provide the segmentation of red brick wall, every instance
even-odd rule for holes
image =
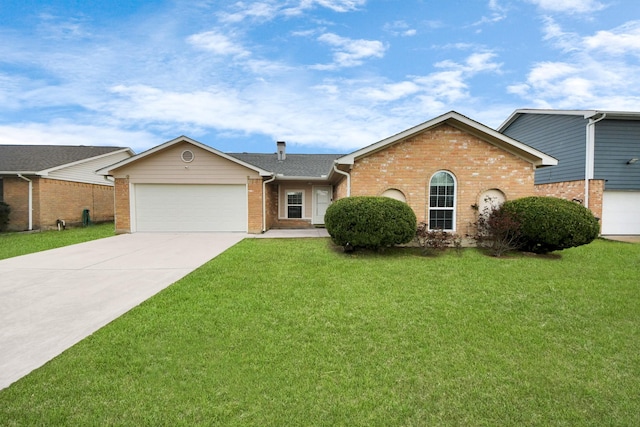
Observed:
[[[125,178],[115,178],[115,230],[117,234],[129,233],[131,232],[130,209],[130,190],[129,179]]]
[[[562,198],[568,200],[574,200],[579,201],[584,205],[585,184],[585,180],[576,180],[547,184],[540,184],[535,186],[536,195],[543,196],[548,196]],[[605,180],[589,180],[589,207],[593,214],[598,218],[602,218],[602,205]]]
[[[114,190],[112,186],[91,184],[41,178],[39,182],[40,214],[40,228],[45,229],[55,228],[57,219],[64,219],[69,226],[82,224],[82,214],[84,209],[89,209],[90,218],[92,222],[99,222],[114,221]]]
[[[429,182],[434,173],[440,170],[450,171],[456,177],[456,233],[464,234],[473,232],[471,224],[476,221],[477,212],[472,206],[478,204],[481,193],[490,189],[500,189],[506,196],[507,200],[534,195],[534,168],[532,164],[482,140],[448,125],[444,124],[433,129],[423,132],[395,145],[356,161],[351,173],[351,196],[380,195],[386,190],[393,188],[401,191],[416,214],[418,221],[427,221],[428,207]],[[342,197],[344,180],[336,188],[336,197]]]
[[[89,209],[92,222],[113,221],[113,187],[109,186],[72,182],[36,177],[28,177],[32,182],[32,228],[45,230],[56,228],[56,221],[63,218],[69,226],[82,224],[82,209]],[[28,229],[28,193],[29,183],[21,178],[4,177],[4,199],[11,207],[9,230],[20,231]]]
[[[10,210],[8,229],[12,231],[22,231],[28,229],[28,182],[18,177],[3,177],[3,196],[4,202],[10,206],[11,212]],[[38,178],[28,178],[33,180]]]
[[[263,225],[262,218],[263,209],[262,196],[262,179],[254,179],[248,178],[247,184],[248,188],[248,233],[261,233]]]
[[[278,184],[272,182],[266,185],[266,228],[269,229],[273,227],[277,223],[278,219]]]

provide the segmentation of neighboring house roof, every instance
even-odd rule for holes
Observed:
[[[498,132],[502,132],[520,116],[524,114],[555,115],[577,116],[581,116],[585,119],[604,116],[604,118],[620,120],[640,120],[640,112],[621,111],[601,110],[564,110],[542,109],[517,109],[498,127]]]
[[[355,160],[384,149],[389,146],[398,143],[419,133],[441,125],[446,124],[473,135],[489,143],[528,161],[529,161],[537,167],[556,165],[557,159],[518,141],[500,133],[484,125],[454,111],[447,113],[409,129],[349,154],[342,157],[337,160],[338,164],[349,165],[354,164]]]
[[[245,153],[229,153],[229,155],[247,163],[255,165],[263,169],[275,173],[276,177],[296,178],[300,179],[319,178],[327,178],[332,170],[335,160],[343,156],[342,154],[286,154],[285,160],[278,160],[277,153],[267,154]]]
[[[48,145],[0,145],[0,174],[17,174],[46,175],[50,172],[63,168],[120,152],[128,152],[134,154],[129,148],[101,146],[70,146]]]
[[[106,175],[110,175],[114,170],[134,162],[179,143],[183,142],[187,142],[206,151],[207,151],[247,168],[253,170],[263,176],[269,176],[273,175],[270,171],[263,169],[256,165],[254,165],[217,150],[190,138],[185,136],[181,136],[129,158],[99,170],[97,173]]]

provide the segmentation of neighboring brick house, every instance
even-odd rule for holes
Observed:
[[[535,171],[536,194],[554,196],[577,201],[590,208],[596,217],[601,218],[601,230],[603,235],[640,235],[640,145],[640,112],[628,112],[581,110],[545,110],[521,109],[514,112],[499,128],[500,132],[556,157],[559,161],[559,165]]]
[[[277,152],[272,154],[224,153],[183,136],[98,171],[115,178],[116,232],[160,231],[231,231],[259,233],[271,228],[308,227],[324,224],[324,211],[333,200],[352,195],[382,195],[404,200],[413,208],[419,221],[427,221],[431,226],[465,234],[488,198],[512,199],[535,194],[534,175],[536,168],[557,164],[554,158],[455,112],[451,112],[347,155],[287,154],[285,142],[277,142]]]
[[[33,145],[0,145],[0,200],[8,204],[11,210],[9,220],[8,229],[14,231],[56,228],[58,218],[69,225],[81,224],[84,209],[89,209],[90,218],[95,221],[112,221],[114,216],[113,182],[95,172],[99,169],[133,155],[131,149],[118,147]]]

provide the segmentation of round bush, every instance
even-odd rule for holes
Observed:
[[[329,206],[325,215],[325,226],[332,239],[337,245],[377,249],[383,247],[410,242],[414,238],[416,231],[416,216],[412,209],[405,203],[386,197],[359,196],[345,198],[338,200]]]
[[[546,253],[587,244],[594,240],[599,235],[599,223],[590,210],[575,202],[553,197],[528,197],[505,202],[500,208],[512,214],[520,224],[521,244],[521,250],[539,253]]]

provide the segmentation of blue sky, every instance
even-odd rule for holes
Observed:
[[[163,1],[3,0],[0,4],[0,144],[70,144],[131,146],[137,153],[184,134],[225,152],[274,152],[276,140],[286,140],[289,153],[350,152],[452,110],[496,128],[517,108],[592,109],[640,111],[640,2],[636,0],[396,0],[250,0],[238,1],[186,0]]]

